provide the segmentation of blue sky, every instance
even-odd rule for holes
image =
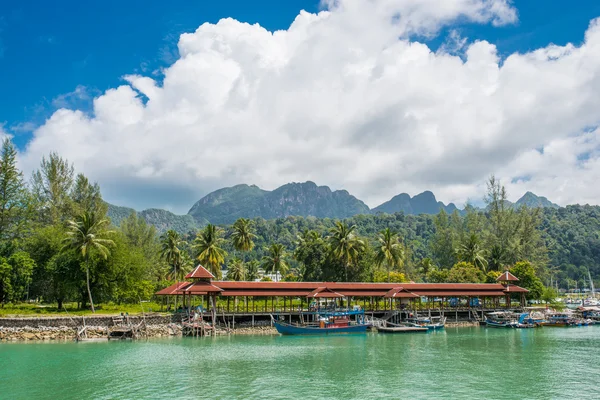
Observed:
[[[134,207],[165,207],[182,212],[205,192],[236,183],[257,184],[267,190],[290,181],[311,180],[334,188],[347,189],[373,206],[401,192],[434,191],[441,200],[457,202],[480,196],[486,176],[495,172],[510,185],[515,200],[527,189],[562,204],[576,202],[599,202],[587,190],[585,169],[600,173],[592,164],[600,160],[600,149],[593,144],[599,119],[590,109],[597,109],[582,88],[594,88],[595,82],[583,72],[597,68],[592,59],[584,66],[573,67],[578,59],[564,48],[559,56],[569,68],[554,71],[552,62],[536,63],[530,60],[505,72],[495,86],[505,97],[474,99],[470,109],[454,97],[465,86],[484,91],[494,74],[487,71],[473,74],[438,55],[420,79],[403,79],[404,57],[414,60],[415,54],[398,48],[395,61],[373,49],[390,45],[386,40],[393,26],[359,32],[347,28],[361,25],[362,13],[365,21],[387,21],[367,7],[354,14],[334,11],[335,17],[323,22],[310,21],[311,30],[288,32],[284,47],[244,26],[215,26],[225,44],[240,54],[219,54],[239,68],[221,72],[222,64],[216,63],[213,69],[193,71],[199,65],[188,63],[184,72],[169,68],[179,59],[177,44],[181,34],[228,17],[241,22],[256,23],[270,31],[287,30],[302,9],[314,14],[321,9],[318,0],[197,1],[117,0],[93,1],[4,0],[0,2],[0,128],[11,134],[23,154],[25,170],[29,172],[48,151],[57,150],[93,179],[99,181],[108,200]],[[474,47],[473,58],[487,60],[488,49],[473,45],[482,39],[492,44],[500,57],[499,68],[507,56],[571,43],[586,56],[593,57],[592,47],[585,48],[584,36],[592,20],[600,16],[600,1],[522,0],[508,1],[518,18],[516,22],[493,23],[498,16],[473,14],[470,5],[506,5],[504,0],[443,1],[456,4],[456,12],[445,19],[432,12],[436,34],[426,37],[410,36],[411,43],[422,42],[437,51],[454,31],[468,40],[460,55],[465,62],[467,48]],[[159,141],[171,139],[172,129],[181,129],[181,147],[197,139],[201,148],[213,134],[212,140],[225,138],[219,129],[268,137],[283,158],[267,166],[261,153],[267,146],[250,151],[242,136],[228,139],[241,147],[229,158],[221,154],[212,173],[196,159],[219,154],[219,146],[183,157],[161,154],[160,149],[140,149],[135,135]],[[367,85],[363,92],[348,100],[340,88],[358,88],[363,81],[336,83],[339,73],[355,67],[346,51],[354,47],[399,73],[389,82],[402,88],[419,80],[424,92],[388,99],[386,90]],[[200,114],[192,117],[178,104],[162,104],[163,108],[141,118],[133,129],[127,119],[134,114],[117,115],[127,94],[106,96],[107,90],[131,83],[122,78],[133,73],[154,79],[163,98],[184,99]],[[131,135],[129,154],[140,152],[129,165],[121,165],[122,155],[111,162],[111,176],[99,155],[73,145],[86,129],[94,132],[97,148],[122,146],[123,135]],[[219,94],[229,73],[242,75],[247,83],[266,73],[243,93],[229,90],[230,101],[217,111],[184,89],[189,85],[209,95]],[[430,29],[428,1],[381,0],[398,7],[409,23]],[[266,115],[285,103],[275,127],[271,118],[242,121],[238,127],[220,126],[240,107],[254,116]],[[582,94],[582,99],[563,99],[579,106],[561,116],[552,106],[536,100],[567,97],[566,88]],[[509,106],[522,95],[519,90],[533,92],[529,121]],[[88,113],[90,124],[74,123],[72,114],[60,114],[52,124],[47,119],[60,107]],[[272,99],[251,97],[273,92],[266,83],[287,75],[298,81],[280,83],[281,92]],[[416,126],[410,118],[413,104],[424,105],[424,113],[432,119]],[[296,142],[303,134],[308,144],[314,129],[324,138],[310,152]],[[296,52],[300,55],[278,69],[270,69],[256,60],[280,60]],[[185,125],[185,117],[210,120],[211,130],[199,132],[196,124]],[[370,100],[353,113],[339,117],[355,103],[340,105],[339,98],[360,103],[370,92]],[[163,69],[169,69],[181,85],[162,89]],[[566,148],[574,154],[567,167],[553,159],[552,149],[562,155]],[[176,114],[184,117],[157,133],[150,128],[158,120],[165,123]],[[297,89],[296,85],[313,89],[304,97],[278,98]],[[261,37],[269,47],[251,48],[242,37]],[[387,148],[365,150],[360,137],[372,138],[371,143],[384,143]],[[443,75],[463,77],[462,87],[452,88],[452,82],[437,79]],[[198,86],[197,73],[213,79],[214,87]],[[378,163],[387,157],[395,163],[392,176]],[[327,43],[322,34],[333,31],[340,43]],[[510,137],[510,141],[489,147],[495,137]],[[135,96],[146,95],[147,82],[136,88]],[[195,35],[193,40],[215,40],[205,32]],[[206,56],[195,44],[189,51],[199,58]],[[103,106],[93,110],[92,99],[104,99]],[[404,155],[401,146],[423,146]],[[332,122],[319,113],[326,108],[332,114]],[[338,120],[345,120],[345,132],[337,131]],[[493,116],[494,110],[503,110],[501,123]],[[319,63],[330,55],[330,70]],[[385,154],[401,142],[397,155]],[[413,14],[409,4],[420,6],[421,13]],[[305,47],[296,47],[295,36],[301,37]],[[362,163],[361,171],[351,175],[350,169]],[[303,160],[314,156],[312,170]],[[459,156],[453,142],[464,144]],[[537,75],[548,81],[534,86]],[[379,45],[361,41],[370,36]],[[305,132],[295,132],[299,122]],[[558,172],[542,173],[554,166]],[[539,68],[538,74],[530,75],[532,68]],[[329,110],[333,103],[343,108]],[[572,74],[582,80],[573,83]],[[310,109],[322,100],[320,108]],[[410,116],[398,121],[398,115]],[[570,187],[580,181],[580,188]]]
[[[0,122],[15,135],[15,142],[21,147],[31,138],[27,128],[41,124],[59,106],[66,105],[89,110],[88,100],[107,89],[121,84],[123,75],[134,73],[150,73],[171,64],[177,58],[176,45],[179,35],[184,32],[192,32],[204,22],[216,23],[221,18],[231,17],[243,22],[257,23],[270,30],[286,29],[301,9],[313,12],[319,11],[319,1],[310,0],[204,1],[178,1],[167,3],[158,0],[102,1],[81,1],[65,0],[58,3],[41,0],[26,1],[5,0],[0,3]],[[487,40],[495,44],[501,54],[526,51],[552,43],[562,45],[569,42],[581,43],[585,29],[590,20],[600,15],[600,2],[595,0],[579,1],[576,6],[561,0],[522,0],[514,2],[520,16],[517,24],[500,27],[476,24],[454,25],[451,29],[458,28],[462,36]],[[90,97],[68,96],[80,86],[85,87]],[[426,42],[434,49],[445,39],[443,34]]]

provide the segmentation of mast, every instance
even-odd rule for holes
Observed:
[[[589,268],[587,268],[588,272],[588,277],[590,281],[590,284],[592,293],[592,297],[595,298],[595,290],[593,281],[591,277],[591,274]]]

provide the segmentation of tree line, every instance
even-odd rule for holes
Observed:
[[[541,297],[545,283],[582,279],[582,266],[563,262],[569,240],[550,242],[549,237],[560,237],[557,232],[568,232],[562,209],[547,215],[545,210],[522,208],[515,210],[508,202],[505,190],[493,176],[489,179],[485,212],[468,206],[464,216],[442,212],[436,216],[374,215],[361,215],[342,221],[327,219],[293,217],[271,220],[241,218],[230,226],[207,225],[199,231],[182,234],[171,230],[159,235],[155,228],[133,213],[115,227],[106,216],[107,206],[102,198],[100,187],[82,174],[76,174],[73,166],[54,152],[43,158],[38,169],[27,180],[17,166],[17,152],[10,139],[5,139],[0,150],[0,300],[1,304],[25,301],[54,302],[61,308],[64,302],[76,301],[82,309],[104,302],[129,303],[150,299],[157,290],[182,279],[199,263],[209,269],[217,279],[255,280],[268,273],[285,280],[312,281],[357,281],[492,282],[505,268],[510,268],[532,292],[531,297]],[[595,262],[597,254],[592,252],[584,262]]]

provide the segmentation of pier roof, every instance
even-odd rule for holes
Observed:
[[[514,282],[519,281],[519,279],[507,270],[499,276],[496,280],[498,282]]]
[[[187,279],[214,279],[215,277],[214,275],[200,264],[198,264],[198,265],[192,272],[188,273],[185,277]]]
[[[470,297],[487,296],[491,297],[502,296],[512,293],[527,293],[526,289],[513,285],[506,286],[499,283],[486,284],[456,283],[400,283],[396,282],[384,283],[328,282],[261,282],[218,281],[206,280],[205,281],[183,282],[168,287],[156,293],[158,295],[173,295],[190,294],[197,295],[210,293],[219,294],[223,296],[256,296],[269,297],[273,296],[316,297],[372,297],[399,298],[413,298],[422,296],[433,297]]]

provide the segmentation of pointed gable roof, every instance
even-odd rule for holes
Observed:
[[[214,275],[200,264],[198,264],[198,265],[192,272],[188,273],[185,277],[185,279],[214,279],[215,277]]]
[[[414,298],[419,297],[419,296],[411,292],[407,291],[402,287],[395,287],[397,288],[393,288],[387,292],[384,296],[384,298]]]
[[[519,281],[519,279],[508,271],[507,269],[506,271],[495,280],[498,282],[509,282],[513,281],[514,282]]]
[[[318,287],[318,288],[314,290],[307,295],[308,298],[341,298],[345,296],[341,294],[331,290],[326,287]]]

